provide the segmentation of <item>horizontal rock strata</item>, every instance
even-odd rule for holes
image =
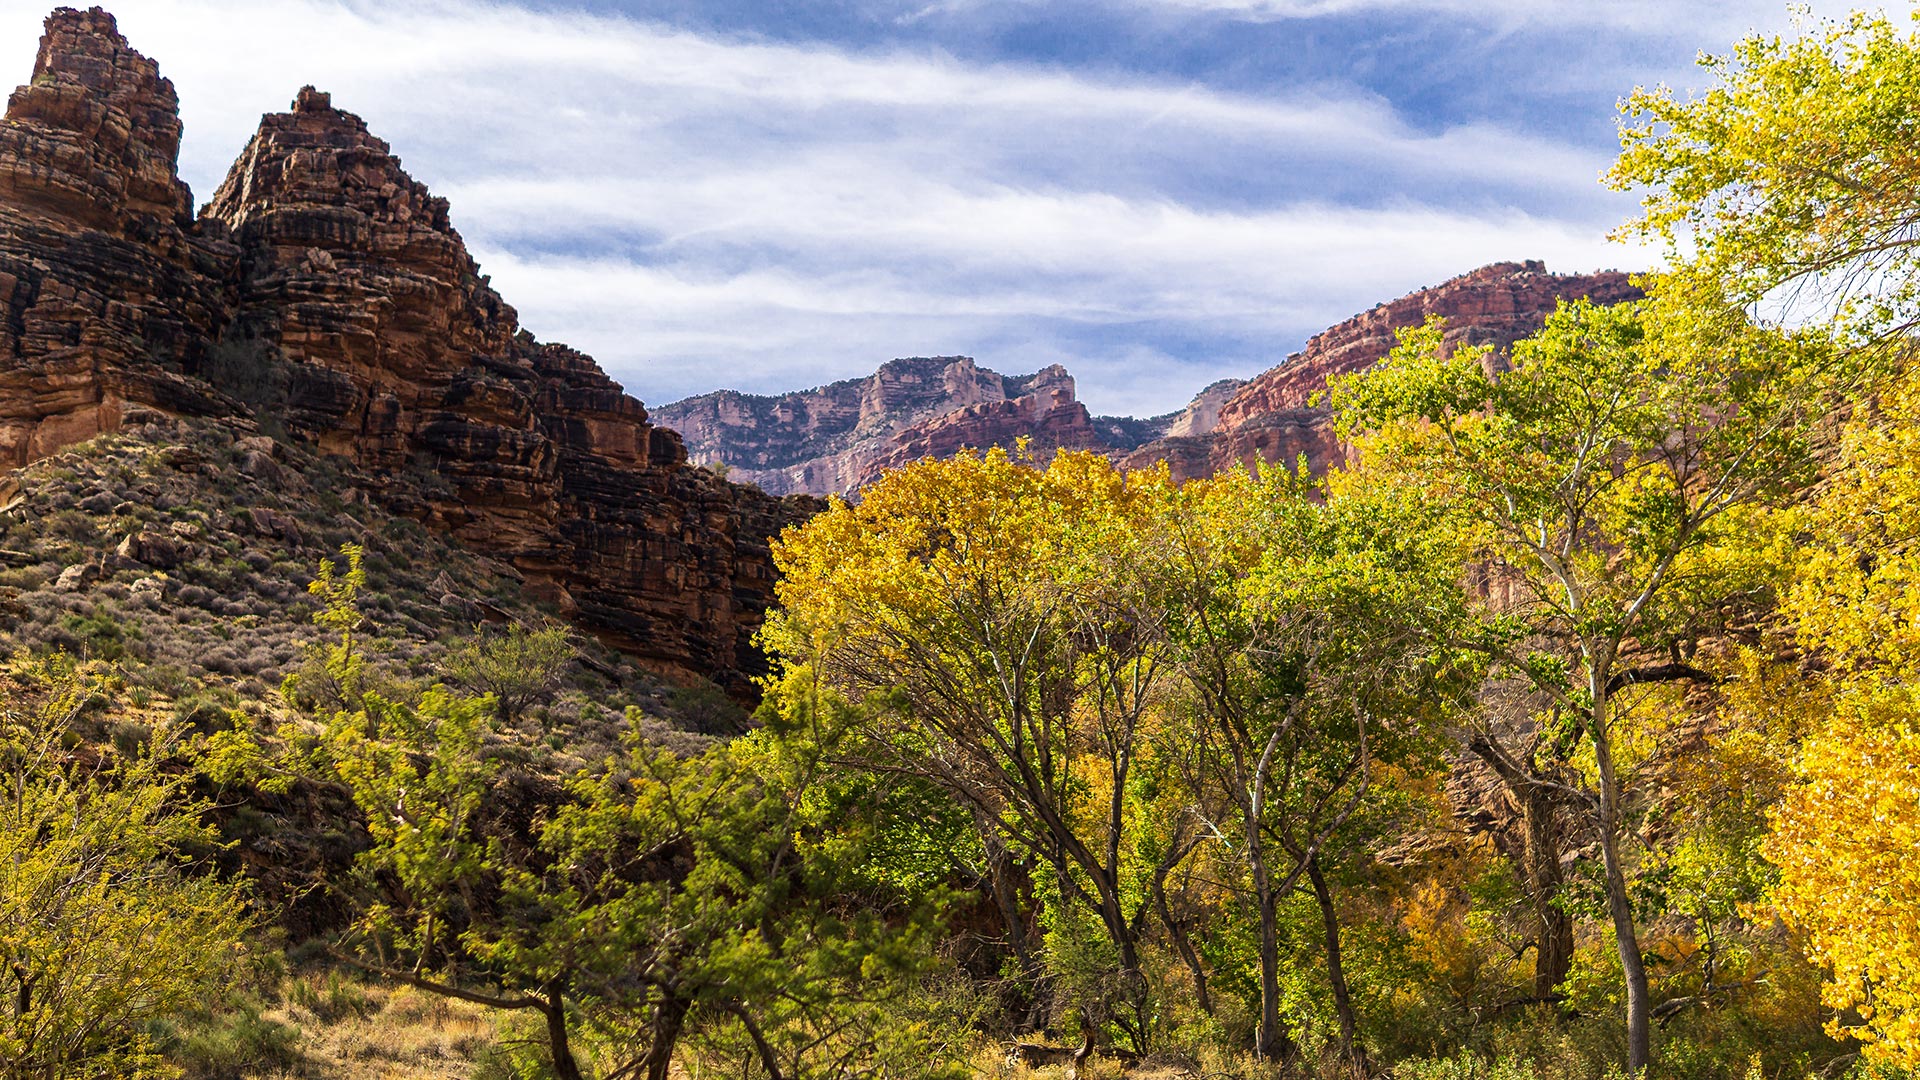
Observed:
[[[1313,471],[1322,471],[1345,456],[1329,412],[1312,400],[1326,388],[1328,377],[1365,370],[1384,359],[1396,343],[1398,332],[1436,315],[1446,320],[1445,348],[1485,344],[1503,350],[1539,329],[1560,301],[1585,298],[1607,305],[1640,297],[1626,273],[1553,274],[1539,260],[1493,264],[1378,306],[1313,336],[1298,354],[1241,385],[1218,409],[1216,425],[1200,434],[1203,444],[1173,438],[1149,443],[1120,458],[1129,467],[1147,467],[1164,460],[1178,479],[1212,475],[1236,465],[1292,464],[1304,455]]]
[[[877,478],[883,470],[924,456],[948,456],[962,447],[1009,445],[1020,436],[1033,436],[1037,450],[1102,446],[1085,406],[1075,399],[1073,378],[1057,364],[1028,376],[1006,376],[980,367],[967,356],[895,359],[864,379],[848,380],[774,397],[719,390],[657,408],[655,418],[683,434],[694,460],[725,465],[728,477],[755,484],[771,493],[848,494]]]
[[[174,89],[98,9],[51,14],[31,82],[12,95],[0,135],[0,467],[20,465],[146,414],[254,417],[360,465],[384,502],[510,564],[567,615],[663,672],[707,676],[744,693],[761,662],[750,638],[771,598],[770,535],[815,509],[804,501],[781,501],[689,465],[679,436],[659,426],[584,354],[533,340],[479,270],[450,221],[448,205],[406,174],[388,146],[314,88],[302,89],[289,112],[269,115],[199,218],[175,169],[181,131]]]
[[[1323,471],[1345,454],[1326,409],[1311,404],[1330,376],[1364,370],[1387,356],[1401,330],[1437,315],[1447,320],[1446,347],[1486,344],[1502,350],[1538,329],[1561,300],[1587,298],[1609,305],[1641,295],[1624,273],[1556,274],[1533,261],[1494,264],[1383,304],[1318,334],[1288,360],[1250,380],[1226,379],[1205,388],[1180,412],[1150,418],[1092,417],[1075,397],[1073,378],[1057,364],[1029,376],[1004,377],[963,356],[892,360],[871,376],[773,397],[722,390],[657,408],[656,419],[682,432],[696,461],[726,464],[728,475],[775,493],[851,494],[887,470],[920,458],[950,456],[964,448],[1009,447],[1024,438],[1040,456],[1061,449],[1094,449],[1135,470],[1164,464],[1178,480],[1210,476],[1236,465],[1294,464],[1304,456],[1313,472]]]

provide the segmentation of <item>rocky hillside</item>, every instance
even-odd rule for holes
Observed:
[[[19,467],[100,434],[175,416],[247,421],[343,460],[381,505],[512,568],[531,593],[656,671],[707,676],[739,689],[759,665],[750,637],[772,595],[768,537],[812,510],[690,467],[681,442],[580,352],[533,340],[479,270],[450,221],[449,206],[409,177],[386,143],[312,87],[301,91],[288,113],[269,115],[199,217],[175,167],[182,131],[173,87],[99,9],[51,14],[30,82],[12,94],[0,134],[0,467]]]
[[[1165,462],[1178,479],[1208,476],[1239,463],[1293,462],[1302,453],[1320,470],[1341,455],[1326,412],[1309,404],[1329,376],[1361,370],[1387,356],[1399,330],[1438,314],[1448,320],[1447,344],[1489,344],[1502,348],[1535,331],[1560,300],[1584,297],[1611,304],[1639,296],[1625,273],[1552,274],[1538,261],[1493,264],[1378,306],[1313,337],[1300,352],[1250,380],[1224,379],[1205,388],[1181,411],[1151,418],[1093,417],[1075,397],[1074,378],[1058,364],[1026,376],[1003,376],[964,356],[891,360],[872,375],[778,396],[758,396],[725,389],[656,408],[655,419],[680,431],[694,460],[727,465],[727,475],[774,493],[849,494],[892,468],[920,458],[949,456],[966,447],[1009,446],[1024,436],[1037,451],[1091,448],[1139,469]]]

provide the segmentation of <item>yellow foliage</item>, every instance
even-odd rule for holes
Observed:
[[[1774,897],[1786,919],[1807,935],[1810,955],[1833,970],[1822,999],[1836,1010],[1855,1010],[1860,1022],[1835,1019],[1828,1030],[1863,1039],[1869,1059],[1909,1068],[1920,1064],[1920,858],[1920,729],[1920,700],[1908,693],[1870,702],[1854,701],[1825,734],[1807,744],[1800,761],[1800,780],[1775,813],[1775,831],[1765,849],[1782,874]]]
[[[1882,397],[1879,414],[1850,423],[1843,442],[1841,466],[1818,505],[1812,530],[1826,542],[1813,545],[1806,554],[1791,601],[1802,634],[1848,671],[1872,670],[1887,678],[1911,679],[1920,674],[1920,555],[1913,542],[1920,534],[1920,372],[1912,372]]]
[[[1775,813],[1765,852],[1781,871],[1774,899],[1785,919],[1805,934],[1810,956],[1832,969],[1822,997],[1842,1014],[1829,1028],[1864,1040],[1868,1057],[1882,1064],[1920,1067],[1920,841],[1920,690],[1913,682],[1920,669],[1920,495],[1920,381],[1911,373],[1883,397],[1879,410],[1850,422],[1843,441],[1841,467],[1813,510],[1814,536],[1788,605],[1805,641],[1833,662],[1833,719],[1802,747],[1794,784]]]

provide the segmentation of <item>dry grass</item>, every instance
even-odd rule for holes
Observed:
[[[486,1008],[406,988],[389,989],[345,980],[335,974],[291,976],[283,986],[281,1000],[260,1012],[261,1019],[296,1030],[294,1046],[300,1061],[290,1066],[240,1071],[251,1080],[462,1080],[475,1076],[501,1040],[496,1015]]]
[[[302,1029],[301,1051],[318,1066],[298,1074],[307,1077],[423,1080],[472,1076],[480,1053],[496,1044],[495,1020],[485,1007],[424,994],[404,988],[377,995],[377,1010],[365,1017],[349,1017],[331,1024],[319,1024],[298,1005],[289,1005],[284,1020]]]
[[[972,1057],[970,1063],[974,1075],[999,1080],[1176,1080],[1217,1080],[1242,1074],[1229,1071],[1208,1071],[1207,1066],[1178,1054],[1152,1055],[1130,1067],[1118,1058],[1096,1053],[1075,1074],[1069,1064],[1034,1066],[1013,1059],[1005,1042],[982,1046]],[[1057,1049],[1070,1052],[1072,1047],[1062,1046]]]

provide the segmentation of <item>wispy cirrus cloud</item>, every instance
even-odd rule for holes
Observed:
[[[1545,258],[1558,269],[1647,265],[1651,254],[1608,246],[1603,234],[1632,204],[1594,183],[1609,154],[1592,140],[1471,115],[1450,119],[1410,112],[1361,81],[1217,79],[1009,51],[1004,57],[953,36],[957,9],[919,20],[948,26],[931,36],[824,41],[752,28],[691,27],[660,17],[453,0],[403,5],[295,0],[121,0],[121,29],[179,85],[187,129],[182,171],[205,198],[258,121],[305,83],[320,85],[392,143],[415,175],[452,200],[454,221],[530,330],[589,349],[634,392],[655,403],[722,386],[771,391],[863,373],[893,355],[967,352],[1004,371],[1064,361],[1097,411],[1165,412],[1220,375],[1248,375],[1280,359],[1313,331],[1381,300],[1500,258]],[[0,0],[0,65],[25,79],[41,9]],[[1305,21],[1368,8],[1359,0],[1273,1]]]
[[[1786,22],[1786,5],[1757,4],[1749,0],[1612,0],[1594,3],[1565,0],[1112,0],[1116,3],[1140,7],[1216,13],[1249,20],[1274,21],[1377,16],[1439,16],[1477,24],[1508,27],[1539,26],[1578,29],[1595,28],[1639,34],[1683,34],[1702,39],[1702,46],[1723,47],[1733,36]],[[1815,2],[1801,4],[1814,16],[1841,14],[1858,5]]]

